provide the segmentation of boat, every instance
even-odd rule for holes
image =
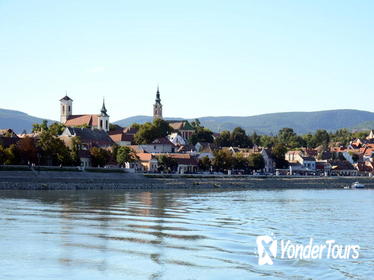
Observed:
[[[357,182],[354,182],[351,186],[351,188],[365,188],[365,185],[361,183],[360,184],[357,180]]]

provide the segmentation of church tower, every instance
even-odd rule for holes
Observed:
[[[103,104],[102,106],[101,113],[98,117],[98,129],[103,130],[107,132],[109,131],[109,115],[107,114],[107,110],[105,106],[105,100],[103,100]]]
[[[155,104],[153,106],[153,120],[158,119],[163,119],[162,114],[162,106],[160,96],[159,87],[157,87],[157,90]]]
[[[65,123],[72,114],[72,104],[73,100],[67,96],[67,94],[61,99],[60,100],[60,121],[63,125]]]

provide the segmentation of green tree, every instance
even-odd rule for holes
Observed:
[[[253,144],[257,145],[258,146],[259,146],[261,142],[260,143],[261,138],[258,134],[257,136],[257,133],[254,131],[252,135],[251,134],[250,138]]]
[[[264,159],[262,155],[258,153],[253,153],[249,155],[248,160],[249,164],[249,168],[253,170],[260,170],[264,168],[265,167],[265,163]]]
[[[313,137],[314,145],[316,145],[312,148],[314,148],[318,146],[322,146],[325,148],[327,148],[329,144],[330,140],[330,138],[329,133],[325,130],[321,130],[321,129],[316,131]]]
[[[228,147],[232,146],[231,143],[231,136],[230,131],[224,130],[226,131],[222,131],[218,137],[214,140],[215,145],[218,147]]]
[[[58,165],[70,165],[72,161],[71,158],[71,154],[69,148],[65,146],[64,142],[54,135],[53,135],[51,131],[47,130],[43,130],[38,138],[40,138],[37,144],[38,149],[40,150],[41,156],[41,163],[47,164]]]
[[[305,144],[302,137],[298,136],[294,131],[292,128],[282,128],[279,132],[277,136],[277,139],[279,143],[284,145],[289,148],[292,149],[299,147],[305,146]]]
[[[79,154],[82,150],[82,145],[80,137],[76,136],[72,138],[71,156],[71,160],[73,165],[78,166],[80,165],[80,159]]]
[[[48,122],[47,120],[43,120],[41,124],[33,124],[32,132],[35,133],[41,132],[43,131],[47,131],[48,129]]]
[[[191,136],[189,140],[190,143],[194,145],[199,142],[204,142],[213,143],[214,139],[213,136],[213,132],[206,128],[200,127],[195,130],[195,131]]]
[[[108,164],[111,158],[111,153],[108,151],[104,149],[96,147],[94,147],[90,149],[91,160],[92,166],[97,167],[103,167],[107,164]]]
[[[122,166],[127,162],[134,162],[136,159],[136,157],[133,152],[129,147],[125,146],[122,146],[118,148],[116,155],[116,160],[118,164]]]
[[[227,170],[231,168],[233,163],[233,159],[232,155],[229,151],[225,150],[219,150],[215,152],[214,153],[213,165],[215,169],[215,170],[222,171],[223,171]]]
[[[158,167],[159,171],[170,172],[175,171],[178,165],[176,159],[169,157],[165,155],[160,155],[162,156],[157,157],[158,163]]]
[[[200,169],[204,171],[209,171],[211,167],[212,163],[208,156],[206,156],[204,157],[200,159],[199,158],[199,162],[198,164]]]
[[[140,144],[149,144],[153,142],[154,140],[159,138],[164,137],[171,133],[173,130],[167,122],[161,119],[157,119],[152,123],[148,122],[140,126],[139,129],[135,135],[134,138],[135,143],[139,145]]]
[[[1,145],[0,146],[0,165],[3,165],[6,160],[5,148]]]
[[[5,160],[4,164],[7,165],[16,165],[20,163],[19,154],[16,145],[13,144],[4,150],[5,154]]]
[[[273,145],[274,147],[274,145],[276,141],[275,137],[266,135],[261,135],[260,138],[259,143],[260,141],[260,146],[267,148],[271,148]]]
[[[242,153],[239,153],[232,157],[232,168],[238,170],[245,170],[243,171],[247,172],[249,168],[249,163],[247,159],[247,158],[244,157]]]
[[[231,136],[231,142],[232,146],[244,148],[248,148],[253,146],[252,141],[251,143],[250,137],[247,136],[245,130],[239,127],[237,127],[232,131]]]
[[[285,155],[287,151],[287,149],[285,145],[283,144],[276,144],[272,149],[272,156],[275,162],[276,166],[276,168],[287,168],[288,164],[288,163],[285,159]]]

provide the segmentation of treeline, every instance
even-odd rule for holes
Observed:
[[[110,163],[123,165],[127,162],[132,162],[137,159],[129,147],[121,147],[115,146],[105,149],[93,147],[88,150],[83,149],[83,146],[79,137],[71,137],[71,143],[66,143],[58,137],[66,127],[59,123],[54,123],[49,126],[45,120],[40,124],[34,124],[32,132],[39,134],[37,138],[26,137],[21,139],[15,144],[13,144],[6,148],[0,143],[0,165],[25,165],[29,164],[57,166],[78,166],[81,164],[80,159],[80,154],[83,150],[90,157],[92,166],[96,167],[100,166],[102,167]]]

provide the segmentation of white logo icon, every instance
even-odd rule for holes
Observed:
[[[261,265],[268,264],[272,266],[273,262],[272,258],[275,258],[277,253],[277,240],[274,240],[272,237],[268,236],[258,236],[256,240],[257,245],[258,257],[258,264]]]

